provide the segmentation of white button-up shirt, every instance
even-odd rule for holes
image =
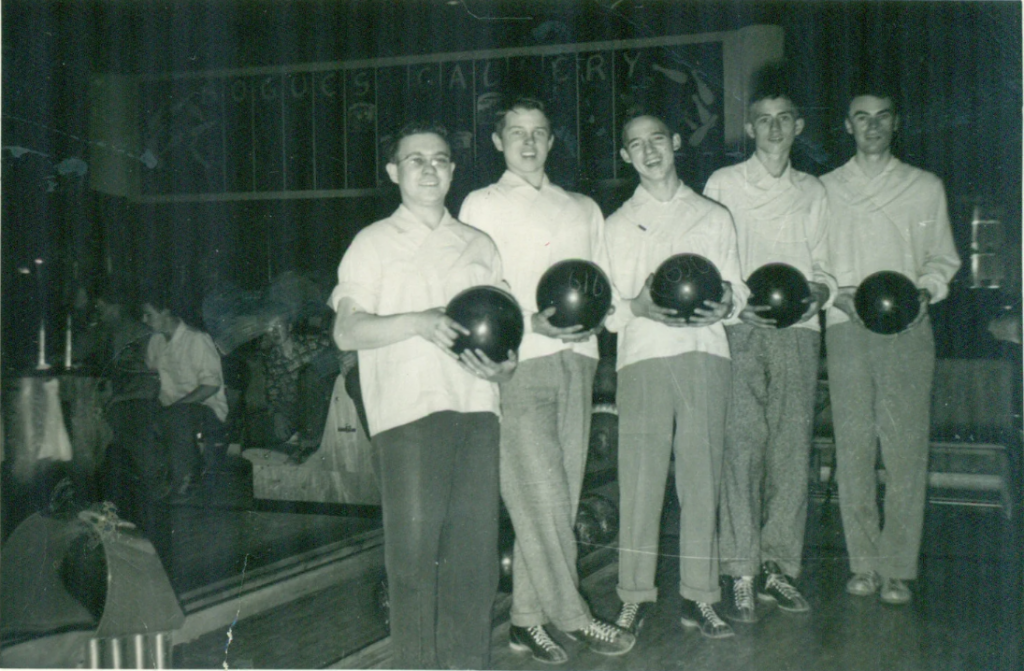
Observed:
[[[499,285],[502,277],[501,259],[492,240],[481,232],[455,220],[446,210],[436,230],[424,225],[403,204],[390,216],[358,232],[338,267],[338,283],[327,302],[336,312],[342,299],[349,298],[368,313],[384,316],[443,307],[460,291],[476,285]],[[374,435],[441,411],[499,413],[498,386],[468,373],[430,341],[417,336],[387,346],[358,351],[360,379],[370,433]]]
[[[943,184],[937,176],[904,163],[892,157],[880,175],[870,179],[853,159],[821,178],[827,192],[832,219],[829,231],[829,243],[834,271],[840,286],[858,286],[867,276],[882,270],[899,271],[914,281],[917,287],[929,289],[932,303],[948,296],[948,283],[961,265],[952,234]],[[848,321],[847,315],[834,307],[827,312],[827,325]]]
[[[213,410],[220,421],[226,421],[228,407],[224,387],[221,359],[211,336],[180,322],[169,340],[163,334],[157,333],[151,336],[148,344],[146,357],[147,365],[158,372],[160,383],[159,400],[163,406],[169,406],[203,385],[216,386],[218,392],[201,402]]]
[[[767,263],[785,263],[799,270],[808,280],[826,285],[829,290],[829,301],[822,309],[830,306],[839,287],[832,273],[828,247],[828,207],[825,189],[817,178],[787,166],[779,177],[773,177],[755,153],[746,162],[716,170],[705,185],[704,195],[726,206],[732,215],[737,233],[740,266],[744,279]],[[820,331],[819,319],[813,318],[793,326]],[[739,323],[740,319],[735,318],[726,323]]]
[[[498,182],[468,194],[461,207],[459,219],[491,235],[501,253],[506,280],[524,312],[526,331],[519,353],[520,361],[552,354],[568,348],[593,359],[598,357],[596,338],[592,337],[581,343],[564,343],[560,340],[532,332],[531,317],[537,312],[536,291],[540,278],[549,267],[562,260],[577,258],[592,261],[607,272],[607,257],[604,245],[604,218],[597,204],[586,196],[566,191],[550,182],[545,174],[541,187],[537,189],[515,173],[506,171]]]
[[[641,184],[630,199],[608,219],[606,231],[612,281],[621,297],[630,298],[638,295],[647,279],[665,259],[676,254],[692,253],[704,256],[714,264],[724,280],[732,283],[734,312],[738,313],[745,305],[749,293],[742,281],[737,251],[735,230],[731,216],[724,207],[703,197],[681,182],[670,202],[657,201]],[[668,357],[690,352],[704,352],[725,358],[731,358],[723,321],[703,327],[672,327],[644,318],[636,318],[627,307],[616,312],[608,321],[608,328],[620,332],[617,354],[617,369],[651,358]]]

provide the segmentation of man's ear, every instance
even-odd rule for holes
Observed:
[[[628,164],[632,164],[628,151],[624,148],[620,148],[620,155],[624,161]]]
[[[893,125],[893,131],[894,133],[899,130],[900,121],[900,117],[898,114],[894,114]]]
[[[393,183],[398,184],[398,166],[394,163],[389,161],[386,165],[385,169],[390,179]]]
[[[802,132],[805,126],[805,122],[803,118],[797,118],[795,122],[794,130],[796,136],[799,136]]]
[[[844,121],[845,128],[848,134],[853,135],[854,131],[851,120],[847,117]]]
[[[672,145],[673,151],[677,151],[681,148],[682,144],[682,140],[680,134],[676,133],[673,133],[672,138]]]
[[[503,153],[503,143],[501,137],[497,132],[492,132],[492,141],[497,151]]]
[[[755,139],[755,134],[753,126],[751,122],[746,122],[744,125],[745,132],[750,139]]]

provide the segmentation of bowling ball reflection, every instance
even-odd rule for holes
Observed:
[[[508,359],[508,352],[517,350],[523,338],[524,324],[521,309],[513,296],[504,290],[492,286],[482,285],[463,290],[449,302],[445,310],[445,314],[469,330],[470,335],[460,334],[451,350],[460,355],[466,348],[482,350],[492,361],[499,363]]]
[[[865,278],[858,287],[854,296],[855,309],[861,320],[868,329],[879,334],[895,334],[904,330],[917,316],[920,310],[919,291],[911,280],[901,273],[893,271],[879,271]]]
[[[553,264],[541,277],[535,293],[539,312],[553,306],[557,310],[548,320],[554,327],[563,328],[581,325],[583,331],[590,331],[600,324],[610,308],[612,297],[611,284],[605,273],[594,263],[580,259],[569,259]]]
[[[804,275],[794,267],[784,263],[770,263],[760,267],[752,273],[746,282],[751,291],[751,296],[748,302],[751,306],[767,306],[769,310],[757,313],[762,317],[775,320],[777,328],[785,328],[799,321],[809,305],[804,302],[810,295],[810,288]]]
[[[685,253],[672,256],[662,262],[655,272],[650,291],[653,302],[660,307],[676,310],[676,317],[688,320],[692,317],[696,309],[703,307],[706,300],[717,302],[721,300],[724,292],[721,275],[713,263],[701,255]]]

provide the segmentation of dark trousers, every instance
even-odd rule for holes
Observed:
[[[444,411],[380,433],[372,441],[380,459],[386,570],[389,584],[391,639],[394,668],[408,669],[464,668],[481,670],[489,666],[491,612],[499,580],[498,545],[499,490],[498,485],[499,423],[496,414]]]
[[[217,417],[211,408],[202,404],[193,403],[161,407],[157,412],[157,443],[161,461],[168,465],[172,487],[176,490],[188,475],[193,481],[197,480],[201,466],[197,437],[200,433],[206,449],[204,456],[207,470],[216,470],[221,466],[227,449],[224,432],[225,425]]]

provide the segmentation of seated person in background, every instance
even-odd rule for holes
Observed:
[[[284,317],[275,317],[269,324],[267,333],[271,346],[264,356],[266,376],[266,397],[272,422],[274,442],[299,446],[300,452],[313,451],[319,447],[330,402],[334,380],[340,371],[341,354],[334,346],[327,332],[296,333],[290,320]]]
[[[146,365],[146,352],[153,330],[138,320],[138,309],[124,292],[114,287],[108,287],[100,292],[96,300],[97,327],[95,331],[97,342],[95,361],[100,367],[101,375],[110,381],[109,395],[104,408],[105,417],[114,435],[114,444],[129,461],[133,480],[141,485],[140,495],[160,492],[164,465],[159,463],[152,439],[152,426],[160,384],[158,376]]]
[[[180,496],[187,495],[201,473],[219,469],[227,450],[223,432],[228,409],[223,380],[220,355],[211,337],[206,333],[188,325],[171,309],[169,301],[159,287],[144,298],[143,321],[155,331],[149,342],[146,357],[147,365],[158,372],[160,381],[159,401],[160,407],[157,412],[158,448],[166,450],[162,456],[169,464],[172,490]],[[200,433],[205,443],[205,466],[201,468],[197,440]]]

